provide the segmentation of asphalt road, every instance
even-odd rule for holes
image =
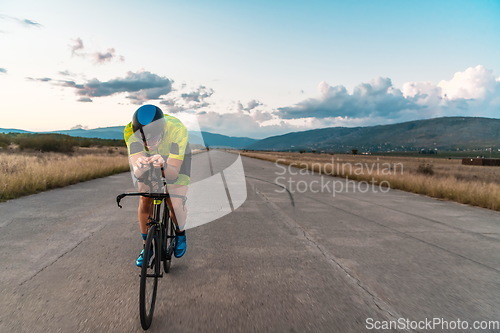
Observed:
[[[367,324],[376,321],[406,319],[416,321],[435,318],[467,321],[500,320],[500,213],[393,190],[375,193],[356,183],[328,177],[322,179],[345,184],[342,193],[331,193],[326,189],[305,187],[322,182],[321,175],[281,175],[283,168],[268,162],[243,157],[247,192],[246,201],[233,212],[208,223],[188,230],[188,251],[184,258],[173,260],[171,272],[159,281],[158,300],[151,332],[364,332]],[[138,316],[139,270],[133,265],[141,245],[136,219],[136,199],[125,198],[123,210],[115,206],[115,195],[131,189],[129,174],[120,174],[34,195],[0,204],[0,332],[142,332]],[[237,155],[211,151],[210,169],[195,170],[194,179],[202,179],[222,170],[235,161]],[[289,179],[297,186],[287,193],[280,185]],[[205,153],[195,156],[198,162],[208,157]]]

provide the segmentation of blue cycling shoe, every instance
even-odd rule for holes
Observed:
[[[144,249],[143,249],[140,254],[136,261],[136,266],[138,267],[142,267],[143,262],[144,260],[143,256],[144,252]],[[153,251],[151,249],[150,253],[149,260],[150,261],[153,255]]]
[[[185,254],[187,247],[186,239],[186,235],[185,234],[183,235],[176,235],[175,238],[176,243],[175,246],[174,251],[174,255],[176,258],[180,258],[181,257]]]

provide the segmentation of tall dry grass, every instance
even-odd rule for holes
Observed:
[[[242,155],[280,163],[286,165],[307,169],[316,173],[349,178],[355,180],[379,183],[388,182],[392,188],[472,205],[500,211],[500,167],[492,167],[462,165],[460,160],[432,158],[381,156],[347,155],[328,155],[322,154],[279,152],[241,152]]]
[[[121,154],[112,148],[105,153],[95,154],[82,154],[71,156],[58,153],[14,153],[0,152],[0,201],[16,198],[21,196],[35,193],[54,188],[61,187],[80,182],[110,175],[129,170],[128,160],[126,154]]]

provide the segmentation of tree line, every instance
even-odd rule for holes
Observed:
[[[5,148],[12,144],[14,144],[18,146],[20,150],[30,149],[45,152],[59,152],[68,153],[73,152],[75,147],[89,147],[93,146],[102,147],[102,146],[111,147],[125,146],[124,140],[75,137],[62,134],[44,134],[22,133],[0,133],[0,147]]]

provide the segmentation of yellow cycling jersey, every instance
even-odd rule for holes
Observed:
[[[166,157],[180,160],[184,160],[185,155],[188,143],[188,132],[184,124],[176,117],[164,114],[166,124],[165,129],[165,134],[162,140],[159,144],[157,148],[150,150],[149,153],[154,154],[159,154]],[[133,131],[132,122],[131,122],[125,126],[124,133],[124,139],[126,143],[129,155],[131,156],[144,151],[142,141],[134,135]],[[136,147],[142,147],[139,149]]]

